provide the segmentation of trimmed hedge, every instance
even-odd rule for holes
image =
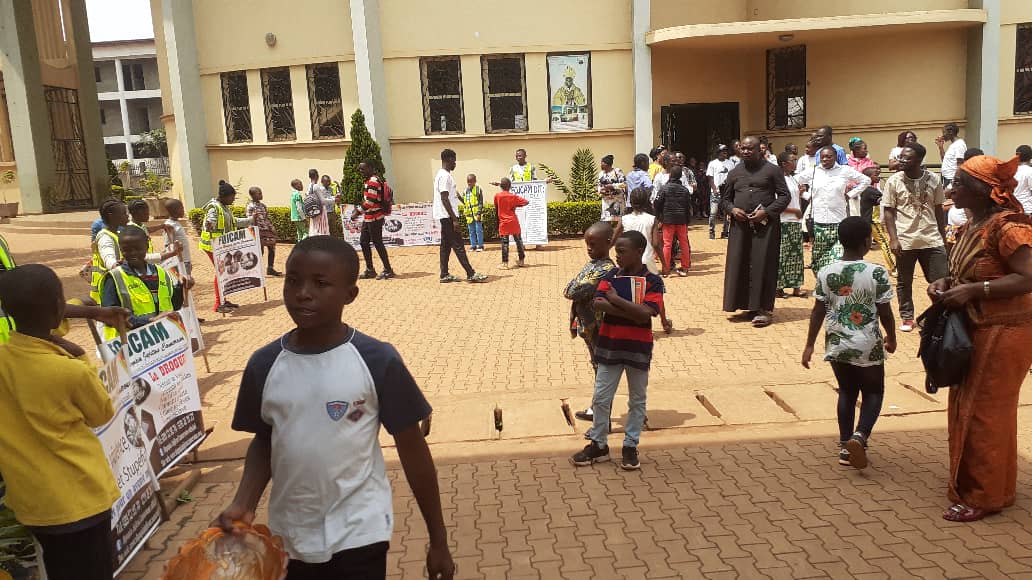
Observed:
[[[582,202],[551,202],[547,203],[548,213],[548,229],[550,237],[562,237],[579,236],[590,226],[599,220],[601,215],[601,204],[597,201],[584,201]],[[285,207],[268,207],[269,217],[274,227],[279,241],[293,243],[296,239],[296,228],[290,220],[290,209]],[[485,205],[484,214],[485,239],[497,239],[497,221],[493,205]],[[200,207],[189,211],[188,218],[199,235],[204,212]],[[342,229],[339,215],[334,214],[330,216],[330,229],[333,236],[342,236]],[[232,213],[238,217],[245,217],[245,207],[231,206]],[[468,238],[467,225],[464,219],[460,219],[463,235]]]

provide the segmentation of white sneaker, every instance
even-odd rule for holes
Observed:
[[[479,252],[483,252],[484,250],[483,248],[479,248],[475,251]]]
[[[899,329],[903,332],[911,332],[914,328],[915,324],[913,320],[904,320]]]

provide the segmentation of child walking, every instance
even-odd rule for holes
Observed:
[[[263,194],[261,188],[254,186],[249,189],[250,202],[246,205],[246,216],[253,218],[253,224],[258,227],[261,244],[267,251],[267,275],[278,277],[282,276],[281,272],[275,270],[274,266],[275,258],[275,250],[277,239],[276,233],[268,214],[268,207],[262,202]]]
[[[40,264],[27,264],[0,274],[0,300],[7,315],[15,321],[17,330],[11,333],[9,343],[0,347],[0,469],[7,487],[6,502],[20,523],[29,528],[43,548],[43,559],[47,577],[53,580],[110,580],[113,576],[111,521],[110,508],[120,495],[102,446],[92,430],[107,423],[114,415],[113,405],[94,367],[82,348],[50,333],[60,325],[66,309],[61,283],[53,271]]]
[[[646,240],[646,247],[641,259],[651,274],[659,274],[659,269],[656,264],[656,255],[654,249],[653,241],[660,242],[658,223],[654,215],[650,212],[651,208],[649,191],[643,188],[638,188],[631,192],[630,199],[631,212],[622,216],[613,234],[613,240],[617,239],[624,231],[636,231],[642,234]],[[665,333],[670,334],[673,329],[672,321],[667,318],[664,303],[660,302],[659,316]]]
[[[571,338],[581,337],[586,344],[592,366],[597,370],[597,366],[594,357],[594,345],[597,334],[600,314],[596,313],[592,305],[599,283],[607,274],[617,268],[609,256],[611,244],[612,227],[609,222],[600,221],[589,227],[583,234],[589,261],[582,269],[567,285],[564,291],[564,297],[572,301],[569,318]],[[593,409],[589,407],[583,411],[577,411],[575,415],[579,420],[593,421]]]
[[[291,221],[295,227],[297,234],[297,241],[299,242],[308,237],[308,232],[307,217],[304,210],[304,197],[302,193],[304,189],[303,182],[299,179],[295,179],[291,181],[291,203],[290,207],[291,215]]]
[[[520,196],[511,193],[511,180],[507,177],[501,179],[499,183],[502,191],[495,195],[494,204],[497,214],[498,232],[501,239],[501,254],[502,262],[499,269],[508,269],[509,247],[509,236],[511,235],[516,244],[518,256],[517,267],[524,267],[525,250],[521,234],[521,228],[515,210],[529,204],[528,200]]]
[[[626,231],[616,239],[615,248],[618,270],[610,271],[600,282],[591,306],[603,315],[594,346],[594,360],[597,365],[595,380],[595,391],[592,402],[593,423],[587,434],[592,442],[570,459],[576,467],[609,460],[608,439],[613,400],[622,375],[626,372],[629,391],[628,410],[623,445],[621,467],[626,470],[640,469],[640,463],[637,448],[646,413],[646,392],[653,347],[651,317],[658,315],[663,299],[663,280],[648,270],[641,261],[646,247],[646,239],[639,231]],[[623,276],[645,277],[645,286],[641,303],[637,303],[617,293],[618,279]]]
[[[828,265],[818,272],[815,291],[816,300],[811,316],[807,341],[802,354],[802,365],[809,369],[816,339],[822,323],[826,329],[825,360],[830,362],[838,383],[839,395],[837,410],[840,435],[839,464],[862,469],[868,465],[866,450],[871,433],[880,413],[884,394],[884,354],[894,352],[896,347],[896,328],[891,307],[893,292],[888,273],[884,266],[862,260],[872,245],[872,226],[857,215],[843,220],[839,227],[839,239],[844,249],[843,258]],[[862,393],[859,421],[854,424],[856,404]],[[884,340],[878,322],[885,328]]]
[[[347,241],[329,236],[315,236],[299,242],[288,257],[283,292],[285,306],[296,328],[254,353],[244,369],[232,424],[234,429],[255,434],[246,455],[242,479],[232,504],[217,518],[220,528],[233,533],[233,522],[253,523],[258,503],[271,480],[272,488],[268,501],[269,527],[282,538],[289,557],[288,578],[385,578],[388,546],[394,525],[391,490],[378,437],[381,425],[394,437],[400,462],[427,526],[429,545],[426,563],[429,578],[451,579],[455,573],[443,518],[435,465],[419,424],[432,410],[394,346],[359,332],[341,320],[343,309],[358,297],[359,256]],[[305,388],[298,388],[298,376],[306,377]]]
[[[462,207],[467,222],[471,246],[471,251],[477,251],[482,252],[484,248],[483,215],[484,201],[482,188],[477,185],[477,178],[475,174],[468,174],[467,179],[467,187],[464,193]]]

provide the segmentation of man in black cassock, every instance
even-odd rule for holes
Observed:
[[[776,293],[780,246],[780,213],[789,205],[790,195],[783,173],[779,167],[766,161],[760,154],[758,138],[748,137],[740,142],[740,155],[743,161],[730,172],[722,188],[722,209],[733,218],[726,259],[723,310],[729,312],[746,310],[736,318],[752,318],[753,326],[764,327],[771,324]]]

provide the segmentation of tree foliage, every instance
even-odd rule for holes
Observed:
[[[554,169],[543,163],[539,165],[553,181],[553,185],[565,195],[567,201],[587,201],[594,200],[597,195],[597,190],[595,160],[593,152],[586,148],[579,148],[572,157],[569,182],[563,180]]]
[[[364,180],[358,170],[359,163],[365,160],[370,160],[374,162],[378,174],[383,175],[384,169],[380,147],[372,137],[366,125],[365,117],[361,110],[357,109],[351,118],[351,143],[346,153],[340,185],[340,189],[344,203],[359,204],[362,200],[364,185]]]

